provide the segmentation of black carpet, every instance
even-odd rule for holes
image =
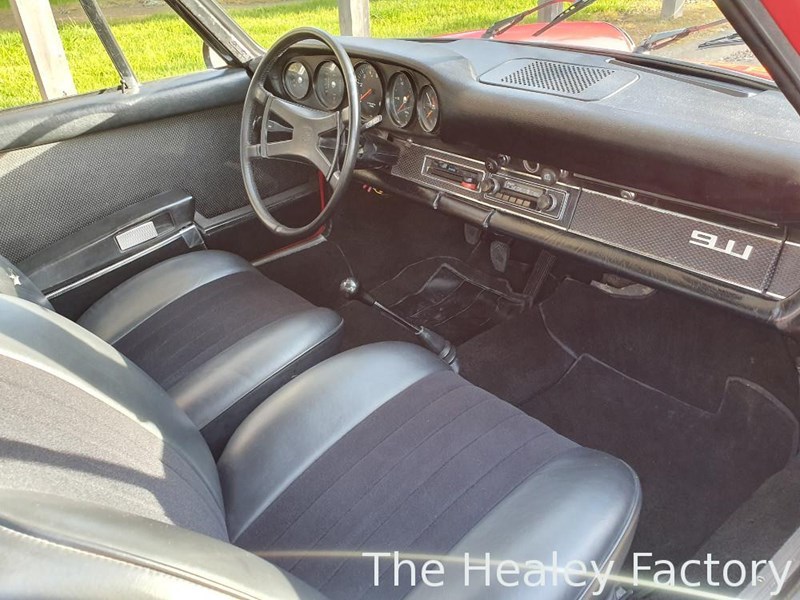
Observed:
[[[640,524],[632,551],[651,552],[658,558],[677,562],[689,558],[738,506],[750,497],[766,479],[784,467],[796,451],[797,424],[760,390],[741,380],[730,379],[718,414],[710,414],[625,376],[588,356],[582,356],[557,385],[519,407],[579,444],[605,451],[626,461],[639,475],[643,489],[643,506]]]
[[[520,315],[472,339],[458,348],[464,377],[517,405],[568,438],[626,460],[639,475],[643,488],[643,511],[633,551],[653,552],[657,559],[687,560],[763,482],[784,467],[796,452],[798,423],[787,407],[796,403],[796,374],[780,335],[769,329],[759,327],[725,313],[717,314],[660,291],[645,299],[618,299],[583,283],[567,280],[536,310]],[[766,387],[781,394],[779,401]]]
[[[619,298],[577,281],[567,279],[541,306],[546,325],[553,337],[577,355],[588,354],[642,382],[704,410],[716,413],[722,401],[728,377],[740,377],[760,385],[787,404],[797,417],[800,411],[797,373],[782,336],[772,329],[751,321],[739,318],[726,311],[676,295],[660,292],[644,298]]]

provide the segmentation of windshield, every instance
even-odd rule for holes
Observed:
[[[536,0],[500,0],[492,3],[481,0],[372,0],[369,5],[369,34],[375,37],[409,37],[488,38],[505,42],[554,44],[598,50],[638,53],[688,62],[769,79],[768,75],[720,12],[713,0],[578,0],[574,3],[544,0],[538,6]],[[317,26],[335,33],[340,32],[336,0],[300,0],[282,1],[222,0],[222,4],[259,43],[266,47],[292,27],[307,25]],[[569,8],[563,19],[558,16]]]

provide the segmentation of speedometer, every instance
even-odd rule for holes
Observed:
[[[363,119],[370,119],[379,115],[383,105],[383,86],[379,75],[376,69],[370,63],[361,63],[356,67],[355,72],[358,87],[361,115]]]
[[[287,93],[292,98],[296,100],[300,100],[306,96],[310,88],[310,80],[308,71],[304,64],[299,62],[293,62],[287,66],[284,72],[283,82]]]
[[[343,99],[345,91],[345,82],[341,71],[337,65],[331,61],[326,61],[318,68],[314,85],[316,93],[318,98],[325,108],[332,110],[338,108]]]
[[[390,84],[387,102],[388,112],[393,122],[400,127],[406,127],[410,123],[413,116],[414,108],[416,101],[412,82],[409,76],[405,73],[401,72],[394,76]]]

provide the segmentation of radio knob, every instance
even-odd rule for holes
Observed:
[[[488,194],[495,194],[500,191],[501,187],[501,183],[496,178],[492,177],[488,177],[482,182],[481,187],[481,192]]]
[[[547,192],[540,197],[536,202],[536,209],[540,211],[545,212],[553,210],[557,205],[557,201],[551,192]]]
[[[485,166],[488,171],[492,173],[497,173],[500,169],[509,165],[511,158],[507,155],[502,154],[498,154],[488,157],[485,161]]]
[[[549,168],[545,168],[541,170],[541,177],[544,184],[550,186],[554,185],[559,181],[559,177],[555,170]]]

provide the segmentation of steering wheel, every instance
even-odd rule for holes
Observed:
[[[330,219],[344,195],[354,171],[359,148],[360,110],[357,84],[352,62],[341,44],[329,34],[316,28],[298,28],[284,35],[269,49],[255,70],[245,98],[240,135],[240,160],[246,194],[258,217],[269,230],[280,237],[296,237],[312,233]],[[341,69],[345,82],[348,105],[343,109],[330,111],[313,109],[281,98],[270,92],[267,80],[276,63],[287,50],[296,44],[308,40],[320,41],[331,50]],[[260,158],[281,158],[300,159],[319,169],[333,190],[328,202],[313,221],[302,227],[289,227],[279,222],[269,211],[267,198],[260,195],[256,185],[253,169],[253,161]],[[332,158],[322,151],[321,138],[335,133],[336,139]],[[270,133],[291,133],[291,139],[270,140]],[[272,114],[289,126],[269,120]],[[256,124],[260,116],[261,122],[256,132]],[[344,150],[340,151],[344,139]]]

